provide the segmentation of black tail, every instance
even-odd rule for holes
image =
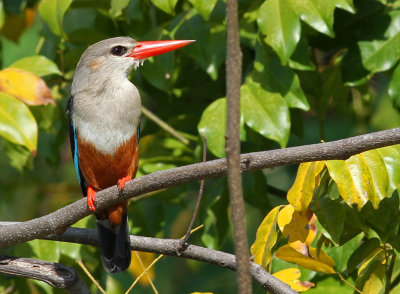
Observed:
[[[122,224],[113,227],[107,219],[97,219],[97,225],[98,229],[102,263],[106,271],[110,273],[116,273],[124,271],[129,267],[131,260],[131,253],[129,235],[129,231],[127,214],[126,211],[122,218]]]

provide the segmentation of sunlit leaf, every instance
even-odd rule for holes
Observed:
[[[196,10],[204,19],[204,20],[208,21],[213,10],[215,6],[218,1],[216,0],[206,0],[208,1],[200,0],[190,0],[189,2],[194,6]]]
[[[400,55],[400,11],[391,11],[384,17],[390,17],[390,25],[388,25],[382,39],[364,40],[358,42],[363,66],[373,73],[389,69],[397,63]]]
[[[8,68],[0,71],[0,91],[9,95],[13,96],[30,105],[40,105],[50,103],[54,104],[51,94],[50,90],[47,86],[43,79],[29,72],[19,69],[12,68]]]
[[[335,263],[332,258],[327,255],[325,251],[321,250],[319,256],[317,256],[315,248],[310,248],[309,251],[311,257],[303,255],[294,249],[288,244],[281,247],[275,252],[275,256],[283,260],[294,263],[302,267],[315,271],[326,273],[328,274],[335,273],[335,268],[334,270]]]
[[[300,16],[301,20],[308,24],[317,31],[318,31],[333,38],[334,34],[333,29],[334,15],[334,11],[336,7],[346,10],[351,13],[355,13],[355,9],[352,0],[342,0],[337,1],[323,0],[324,1],[316,0],[291,0],[292,4],[292,9]]]
[[[382,148],[376,149],[376,150],[383,160],[385,164],[388,175],[389,183],[387,193],[389,197],[392,194],[394,190],[398,188],[400,184],[400,145],[392,145],[394,146],[389,146]]]
[[[299,280],[299,279],[301,275],[301,271],[297,268],[289,268],[273,273],[273,277],[274,276],[283,282],[287,284],[293,289],[299,292],[305,291],[316,285],[312,282],[306,281],[303,282]]]
[[[279,210],[283,207],[281,206],[277,206],[269,212],[262,222],[257,231],[256,237],[255,241],[251,247],[251,254],[255,256],[254,261],[255,262],[265,267],[268,265],[272,257],[272,249],[276,242],[277,238],[278,231],[276,226],[277,224]]]
[[[207,148],[214,154],[218,157],[225,157],[225,144],[226,122],[226,98],[220,98],[212,103],[206,108],[201,117],[200,121],[198,125],[198,129],[199,133],[204,133],[207,138]]]
[[[131,263],[128,270],[132,275],[136,278],[143,273],[146,268],[154,261],[155,257],[154,253],[134,251],[133,250],[131,255],[132,257]],[[154,267],[152,267],[139,279],[139,283],[143,285],[147,285],[150,284],[149,278],[152,282],[153,281],[155,276]]]
[[[379,264],[369,277],[365,283],[363,288],[362,290],[364,294],[370,294],[381,293],[381,290],[383,290],[385,286],[385,282],[387,267],[383,264]]]
[[[270,0],[264,2],[261,6],[259,10],[257,19],[260,30],[266,35],[265,42],[272,47],[279,56],[283,64],[285,65],[293,53],[300,38],[301,27],[300,20],[306,23],[317,31],[332,37],[334,36],[333,28],[334,16],[334,11],[336,7],[344,9],[350,12],[355,12],[352,2],[344,0],[338,1],[334,1],[326,0],[322,1],[318,0]]]
[[[41,17],[47,24],[54,34],[58,35],[62,35],[63,31],[63,23],[64,15],[68,8],[72,2],[72,0],[42,0],[39,5],[39,12]]]
[[[278,93],[272,93],[264,90],[260,84],[255,83],[248,79],[246,83],[241,88],[241,108],[243,115],[245,124],[249,127],[267,138],[278,142],[282,147],[286,146],[289,137],[290,127],[289,109],[286,103]]]
[[[298,169],[297,175],[295,181],[293,185],[288,192],[287,197],[289,203],[293,205],[296,210],[301,211],[306,211],[307,208],[312,199],[314,192],[315,188],[319,185],[319,180],[320,174],[325,166],[325,162],[321,161],[313,162],[301,163]]]
[[[356,280],[356,287],[359,289],[365,289],[366,293],[379,293],[379,291],[382,287],[382,281],[384,278],[386,270],[386,259],[385,252],[382,248],[378,248],[370,254],[364,261],[360,267],[358,271],[358,276]]]
[[[270,0],[264,2],[259,9],[257,19],[260,30],[266,35],[265,42],[271,46],[276,51],[284,65],[285,65],[295,49],[297,44],[300,39],[300,33],[301,29],[300,20],[295,11],[293,11],[291,0]]]
[[[12,68],[21,69],[28,72],[32,73],[38,76],[44,76],[52,74],[62,75],[56,64],[51,60],[44,56],[37,55],[39,56],[37,56],[25,57],[15,62],[8,67]]]
[[[316,218],[314,214],[310,210],[302,212],[296,211],[292,205],[285,205],[280,211],[278,216],[277,223],[283,235],[287,240],[290,246],[295,249],[299,252],[305,255],[309,256],[309,247],[311,243],[314,239],[316,235]]]
[[[111,7],[109,11],[112,18],[116,18],[122,14],[122,10],[126,8],[128,5],[130,1],[131,0],[112,0],[111,3]]]
[[[304,110],[309,110],[309,103],[301,87],[299,78],[294,71],[287,67],[281,65],[280,61],[277,58],[268,56],[259,44],[256,47],[256,57],[254,65],[254,71],[246,81],[250,80],[258,83],[262,85],[264,91],[281,94],[286,102],[288,107],[292,108],[296,108]]]
[[[151,0],[151,1],[156,7],[169,14],[174,14],[175,7],[178,1],[179,0]]]
[[[10,96],[0,92],[0,135],[12,142],[18,144],[25,146],[32,152],[35,153],[37,146],[38,129],[36,121],[32,114],[26,105],[20,101]]]
[[[226,98],[220,98],[213,102],[204,110],[197,128],[200,134],[204,133],[207,139],[207,147],[215,156],[220,157],[225,157],[225,146],[226,124]],[[243,117],[241,117],[241,132],[244,132],[243,127]]]
[[[392,99],[394,106],[398,109],[400,109],[400,62],[395,68],[392,75],[390,84],[389,85],[388,92],[390,96]]]
[[[371,150],[366,152],[353,156],[346,160],[334,160],[326,162],[330,175],[337,185],[341,196],[350,206],[355,203],[360,210],[364,205],[370,200],[374,208],[378,208],[380,201],[386,197],[392,196],[387,194],[389,183],[389,178],[385,163],[382,158],[376,150]]]

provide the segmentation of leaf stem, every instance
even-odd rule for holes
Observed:
[[[179,140],[186,145],[189,145],[189,140],[184,137],[177,131],[161,119],[148,109],[142,105],[142,113],[151,120],[163,129],[168,132],[177,139]]]

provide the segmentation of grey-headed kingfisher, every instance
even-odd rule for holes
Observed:
[[[99,211],[95,208],[96,192],[117,184],[120,191],[124,188],[126,182],[134,178],[138,167],[139,124],[141,111],[141,100],[137,88],[129,81],[128,76],[132,69],[136,69],[146,58],[174,50],[193,42],[188,40],[162,41],[147,41],[140,42],[128,37],[117,37],[101,41],[87,48],[81,57],[77,66],[72,84],[71,95],[68,104],[71,149],[76,171],[83,193],[87,198],[88,209],[95,213],[98,229],[102,264],[108,273],[116,273],[126,270],[130,266],[131,256],[127,210],[127,200],[103,210]]]

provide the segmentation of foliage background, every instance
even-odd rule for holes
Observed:
[[[36,97],[34,106],[25,101],[34,117],[29,123],[38,126],[37,149],[34,138],[29,143],[15,144],[0,127],[0,220],[22,221],[46,214],[81,197],[68,145],[65,108],[75,67],[81,54],[90,44],[109,37],[128,35],[139,40],[172,39],[194,39],[198,41],[178,51],[150,59],[132,75],[132,81],[140,89],[143,105],[155,113],[189,140],[188,145],[172,136],[143,115],[141,130],[139,176],[159,170],[201,161],[201,140],[198,131],[204,131],[208,139],[209,158],[224,157],[225,112],[225,2],[221,0],[130,0],[2,0],[0,6],[1,44],[0,60],[2,70],[11,67],[23,68],[42,77],[50,89],[55,103],[46,104]],[[387,0],[325,0],[283,0],[251,1],[243,0],[239,2],[240,32],[244,60],[242,95],[242,153],[326,141],[398,126],[400,117],[397,111],[400,80],[400,2]],[[147,236],[174,238],[183,236],[192,212],[199,185],[194,183],[168,189],[131,202],[129,209],[131,233]],[[155,267],[154,283],[161,293],[213,292],[218,294],[235,292],[235,274],[216,267],[186,260],[164,257]],[[134,279],[131,272],[110,276],[102,270],[97,249],[84,246],[36,240],[1,251],[5,254],[58,261],[77,268],[85,282],[95,288],[76,263],[75,259],[81,259],[109,293],[119,293],[128,288]],[[294,181],[297,167],[288,166],[243,175],[249,243],[254,243],[257,228],[269,211],[278,205],[287,205],[286,194]],[[191,242],[232,253],[227,187],[223,179],[206,180],[205,195],[198,222],[206,226],[193,236]],[[362,272],[349,271],[347,261],[361,244],[370,244],[374,250],[385,244],[393,245],[376,230],[384,211],[376,213],[370,224],[366,222],[367,212],[362,210],[363,222],[348,241],[342,244],[334,242],[328,253],[336,263],[336,268],[352,285]],[[302,279],[317,283],[310,293],[349,293],[354,291],[337,277],[302,268]],[[0,276],[0,292],[13,286],[15,293],[62,293],[42,283],[19,278]],[[272,272],[295,266],[275,257],[268,268]],[[318,240],[328,239],[329,230],[318,224]],[[144,283],[134,287],[136,293],[153,293],[152,289]],[[45,56],[47,60],[38,64],[22,58],[36,55]],[[94,228],[94,219],[90,216],[77,225]],[[367,281],[381,267],[382,262],[363,275]],[[396,191],[389,204],[398,212],[398,196]],[[10,104],[0,100],[0,110],[8,112]],[[343,223],[346,217],[334,215],[333,223]],[[378,285],[367,293],[378,293],[383,287]],[[400,268],[396,268],[393,280],[395,287]],[[0,91],[4,92],[4,81],[0,75]],[[360,257],[359,269],[366,261]],[[264,292],[255,286],[255,293]],[[20,81],[20,91],[26,86]],[[278,244],[286,242],[281,238]]]

